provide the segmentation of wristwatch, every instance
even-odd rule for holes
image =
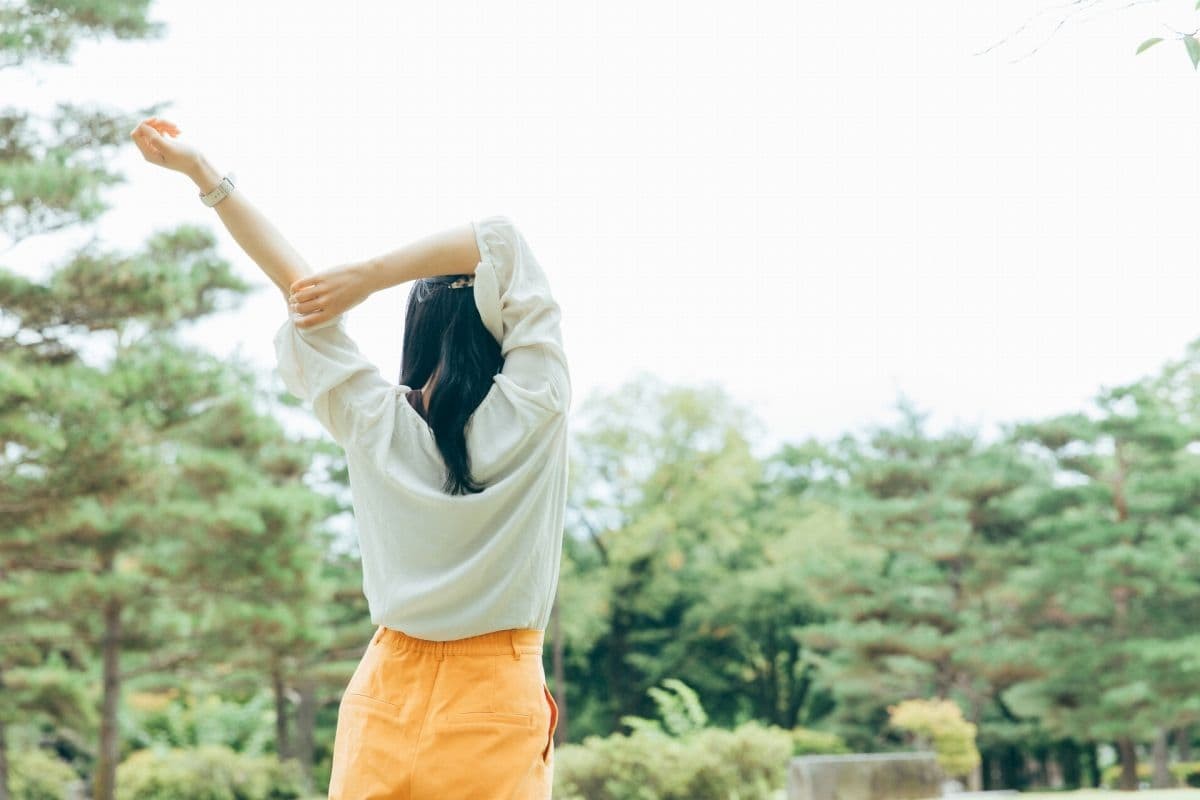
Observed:
[[[232,192],[234,188],[234,180],[236,176],[232,171],[223,177],[216,187],[207,193],[201,192],[199,196],[203,204],[208,207],[212,207],[222,200]]]

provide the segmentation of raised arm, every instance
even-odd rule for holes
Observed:
[[[442,230],[425,236],[379,256],[362,261],[348,263],[298,280],[291,285],[296,311],[305,316],[297,324],[304,328],[319,325],[339,315],[376,291],[417,279],[449,274],[474,274],[480,257],[472,225],[467,223]]]
[[[362,266],[373,292],[416,279],[452,274],[473,275],[480,259],[473,228],[470,223],[465,223],[423,237],[379,256],[367,260]]]
[[[243,187],[238,187],[213,207],[220,219],[238,244],[287,298],[291,284],[312,274],[311,267],[251,201]],[[193,144],[177,140],[179,129],[168,121],[150,117],[138,125],[130,134],[147,161],[190,177],[202,193],[214,189],[223,176]]]
[[[212,208],[240,247],[276,285],[287,299],[292,284],[311,275],[313,271],[304,259],[251,201],[242,186],[237,188]],[[219,184],[223,176],[203,155],[188,175],[201,191],[207,193]]]

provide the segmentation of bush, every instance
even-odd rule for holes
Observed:
[[[1115,789],[1119,784],[1122,767],[1119,762],[1104,768],[1101,772],[1101,785],[1105,788]],[[1152,765],[1144,761],[1139,761],[1136,772],[1139,780],[1149,782],[1152,777]]]
[[[281,764],[274,756],[248,756],[240,754],[223,745],[207,745],[192,749],[145,749],[132,754],[118,768],[116,794],[117,800],[296,800],[304,795],[305,789],[299,764],[293,760]]]
[[[787,763],[795,745],[791,731],[750,721],[732,730],[704,726],[707,718],[692,691],[679,681],[669,680],[663,684],[675,690],[674,696],[658,688],[650,693],[659,708],[662,722],[634,717],[623,718],[633,730],[630,734],[614,734],[607,737],[589,736],[582,743],[557,747],[555,757],[555,797],[567,800],[770,800],[785,786]]]
[[[60,800],[67,795],[70,785],[79,781],[79,777],[71,767],[60,759],[40,749],[18,749],[10,753],[10,788],[12,800]]]
[[[1200,787],[1200,760],[1191,762],[1181,762],[1169,765],[1168,769],[1179,786]],[[1121,770],[1121,766],[1119,762],[1103,769],[1101,775],[1101,785],[1106,788],[1115,788],[1119,785]],[[1139,782],[1145,781],[1148,785],[1153,779],[1153,763],[1140,759],[1136,770]]]
[[[1194,761],[1190,762],[1182,762],[1170,765],[1169,769],[1181,786],[1196,787],[1200,787],[1200,761]]]
[[[238,702],[213,694],[202,696],[130,692],[128,709],[122,716],[122,740],[126,745],[128,754],[144,749],[157,748],[175,748],[192,749],[207,745],[224,745],[240,753],[251,755],[268,755],[276,751],[274,695],[268,690],[263,690],[245,702]]]
[[[793,744],[792,756],[846,754],[853,752],[838,734],[799,727],[790,730]]]
[[[564,745],[555,750],[555,798],[574,800],[769,800],[784,786],[792,742],[787,731],[751,721],[731,730],[707,728],[680,738],[644,730],[604,737],[588,736],[582,744]]]
[[[889,724],[894,727],[910,731],[917,735],[919,745],[924,748],[931,739],[938,763],[947,776],[958,777],[965,776],[981,763],[981,756],[975,744],[977,726],[965,720],[959,707],[954,701],[940,698],[931,700],[917,699],[906,700],[894,706],[888,706]]]

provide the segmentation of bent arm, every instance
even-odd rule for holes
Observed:
[[[237,188],[213,207],[223,223],[243,251],[253,260],[281,291],[286,301],[291,283],[314,273],[309,265],[273,225],[249,199],[241,187]],[[223,175],[201,156],[194,167],[186,173],[203,192],[210,192],[220,181]]]
[[[409,281],[449,274],[474,274],[480,256],[472,225],[468,223],[436,232],[363,262],[371,293]]]

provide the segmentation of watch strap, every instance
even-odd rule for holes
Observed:
[[[201,192],[199,196],[203,204],[208,207],[214,206],[232,192],[234,188],[234,181],[236,176],[232,171],[224,176],[214,189],[206,193]]]

